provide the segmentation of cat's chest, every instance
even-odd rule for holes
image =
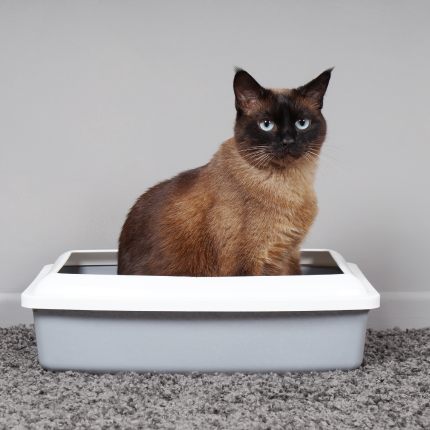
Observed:
[[[294,241],[299,241],[306,235],[316,216],[317,212],[317,202],[315,193],[312,188],[305,191],[307,192],[276,196],[271,200],[266,199],[262,201],[256,200],[250,204],[248,222],[250,233],[258,240],[265,242],[281,242],[290,243]]]

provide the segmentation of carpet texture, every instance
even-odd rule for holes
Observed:
[[[303,374],[203,374],[179,375],[122,373],[114,375],[94,375],[74,372],[56,373],[44,370],[38,363],[34,329],[20,325],[0,330],[0,429],[247,429],[401,429],[430,429],[430,329],[373,331],[368,329],[363,365],[356,370],[347,372],[337,371]]]

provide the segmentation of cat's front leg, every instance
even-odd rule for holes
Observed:
[[[236,274],[232,275],[235,276],[259,276],[263,275],[264,262],[257,260],[256,261],[252,261],[248,262],[237,269]]]
[[[299,249],[292,251],[287,257],[286,260],[286,271],[287,271],[286,275],[301,275],[302,273],[301,267],[300,264],[300,253]]]
[[[288,266],[288,273],[285,274],[287,275],[302,275],[302,272],[300,264],[300,259],[293,259],[295,260],[290,260]]]
[[[298,275],[302,274],[300,263],[300,251],[288,251],[281,254],[278,254],[275,259],[273,255],[269,258],[268,258],[263,267],[261,274],[265,276],[275,276]]]

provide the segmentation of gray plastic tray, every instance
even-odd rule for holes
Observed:
[[[74,370],[94,373],[127,371],[144,372],[186,373],[194,371],[205,372],[285,372],[324,371],[338,368],[348,370],[358,367],[362,362],[367,320],[369,310],[285,312],[148,312],[33,309],[39,360],[44,368],[56,371]],[[62,269],[63,273],[116,274],[116,266],[69,266]],[[315,267],[303,267],[306,274],[326,274],[339,273],[339,268]]]
[[[205,372],[294,372],[331,370],[337,368],[348,370],[358,367],[362,362],[368,311],[268,312],[200,312],[131,312],[44,310],[34,309],[34,315],[39,361],[44,368],[56,371],[76,370],[94,373],[128,371],[142,372],[185,373],[194,371]]]

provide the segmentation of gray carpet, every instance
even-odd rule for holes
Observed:
[[[32,327],[16,326],[0,330],[0,429],[274,429],[386,429],[391,428],[430,429],[430,329],[406,330],[368,331],[363,364],[359,369],[347,372],[338,371],[304,374],[222,374],[208,375],[196,373],[187,376],[179,375],[121,373],[114,375],[93,375],[73,372],[57,373],[46,371],[38,364],[34,331]]]

